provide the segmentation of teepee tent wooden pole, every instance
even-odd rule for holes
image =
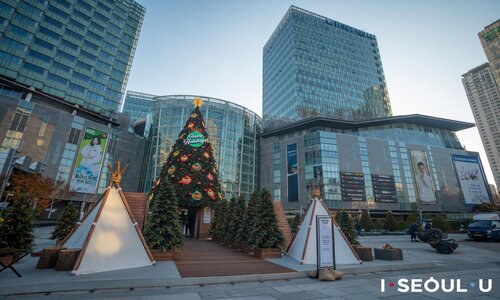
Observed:
[[[307,232],[305,246],[303,251],[301,264],[302,264],[304,259],[305,259],[308,243],[311,230],[311,229],[313,222],[313,216],[311,215],[310,221],[308,226],[308,230]],[[316,201],[314,201],[313,204],[312,211],[314,211],[316,206]]]

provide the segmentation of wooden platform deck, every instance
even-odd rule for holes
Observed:
[[[202,240],[198,240],[189,238],[184,240],[184,247],[183,251],[175,253],[175,262],[181,277],[202,277],[221,276],[244,275],[259,274],[282,273],[295,272],[295,271],[249,255],[221,245],[214,241]]]

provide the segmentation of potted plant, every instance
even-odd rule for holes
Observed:
[[[34,246],[34,231],[32,222],[35,215],[32,203],[26,195],[20,194],[18,199],[14,203],[13,207],[9,209],[2,223],[0,223],[0,248],[13,248],[18,250],[17,254],[24,252],[31,252]],[[2,257],[2,262],[8,265],[17,257],[11,256]]]
[[[372,252],[372,248],[368,247],[363,247],[357,239],[356,231],[354,229],[353,222],[348,213],[343,210],[336,214],[336,220],[340,228],[350,243],[354,250],[358,256],[362,261],[372,261],[373,259]]]
[[[58,244],[65,239],[67,235],[71,232],[75,225],[78,220],[79,215],[78,211],[72,203],[68,203],[65,208],[61,217],[58,222],[56,227],[52,233],[51,239],[56,239]]]
[[[229,227],[233,229],[233,245],[234,249],[241,250],[245,250],[245,243],[247,239],[246,216],[246,212],[247,208],[246,206],[246,202],[243,196],[240,196],[236,202],[233,212],[232,218]]]
[[[154,258],[158,261],[167,260],[173,260],[174,256],[174,250],[181,249],[183,245],[182,232],[177,211],[178,201],[175,191],[168,177],[163,177],[155,190],[153,198],[154,203],[152,207],[150,215],[148,217],[144,231],[144,237],[147,243],[150,248]]]
[[[271,194],[266,190],[264,189],[261,194],[258,212],[249,223],[251,226],[250,231],[250,235],[247,241],[247,246],[253,250],[254,255],[262,259],[269,258],[277,258],[281,257],[281,248],[284,242],[283,234],[279,228],[271,198]]]

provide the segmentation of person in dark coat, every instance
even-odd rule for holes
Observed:
[[[417,238],[416,237],[416,232],[418,231],[418,227],[417,223],[412,223],[414,224],[411,224],[409,228],[409,232],[411,236],[411,242],[418,242]]]
[[[426,230],[430,230],[431,229],[431,225],[430,222],[425,222],[424,229]]]

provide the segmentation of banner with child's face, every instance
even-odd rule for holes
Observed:
[[[70,191],[82,193],[89,193],[94,194],[97,186],[107,144],[108,137],[108,133],[90,128],[86,127],[83,139],[80,146],[74,171],[70,184]]]

